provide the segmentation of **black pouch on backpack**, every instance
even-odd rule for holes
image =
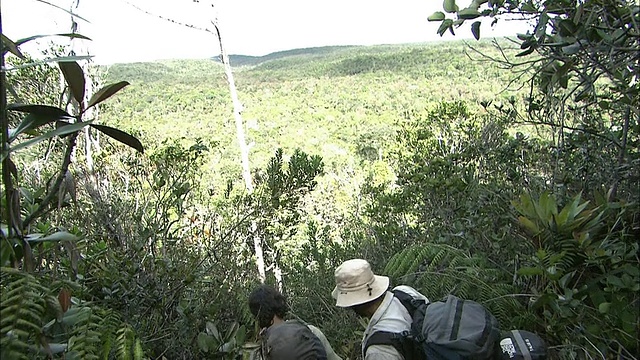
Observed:
[[[262,358],[265,360],[327,360],[326,352],[321,342],[305,324],[294,320],[290,320],[279,324],[273,325],[264,332],[263,336],[262,351]]]
[[[504,334],[499,342],[501,355],[498,359],[511,360],[545,360],[547,357],[547,347],[543,340],[536,334],[522,330],[512,330]]]

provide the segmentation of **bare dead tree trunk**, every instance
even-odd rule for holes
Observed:
[[[217,19],[213,22],[220,45],[221,52],[220,56],[224,66],[226,76],[228,81],[230,93],[232,99],[234,110],[234,116],[237,133],[237,138],[241,154],[242,174],[247,191],[252,193],[254,189],[250,172],[249,159],[249,147],[246,143],[243,120],[241,115],[243,107],[238,98],[237,91],[230,63],[224,47]]]
[[[250,147],[246,142],[244,126],[242,115],[243,106],[239,100],[231,66],[226,51],[220,29],[218,18],[214,15],[212,23],[214,25],[215,31],[192,24],[185,23],[159,15],[153,14],[141,8],[129,1],[123,0],[127,4],[149,15],[157,17],[168,21],[172,23],[214,34],[218,39],[220,47],[220,55],[225,71],[233,104],[237,138],[241,156],[242,177],[245,183],[246,190],[250,195],[254,190],[253,183],[250,171],[249,154]],[[264,283],[266,276],[266,269],[262,244],[262,240],[257,233],[257,223],[252,220],[251,228],[259,280]],[[281,271],[274,260],[276,279],[280,288],[282,283],[281,276]],[[209,8],[215,8],[213,1],[199,1],[195,0],[193,1]]]
[[[243,107],[239,100],[231,66],[226,51],[220,30],[218,19],[215,16],[213,23],[220,46],[220,55],[228,82],[234,109],[234,116],[236,127],[237,138],[240,150],[241,156],[242,174],[247,192],[251,194],[254,190],[249,163],[249,147],[246,141],[242,113]],[[266,276],[264,256],[262,244],[262,240],[257,233],[257,225],[255,221],[252,221],[251,226],[257,269],[260,282],[264,283]],[[280,284],[282,279],[277,279]]]

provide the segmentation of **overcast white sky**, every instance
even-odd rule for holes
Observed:
[[[80,0],[80,6],[75,12],[90,22],[78,21],[80,33],[92,38],[88,51],[95,56],[94,61],[101,64],[180,58],[208,58],[219,54],[219,46],[213,34],[180,26],[144,13],[131,5],[135,5],[151,13],[178,21],[212,29],[210,19],[218,15],[227,52],[231,54],[264,55],[272,52],[297,48],[331,45],[367,45],[424,42],[472,37],[468,24],[457,30],[457,38],[447,33],[443,38],[436,34],[438,23],[430,23],[425,19],[435,11],[441,10],[442,1],[430,0],[218,0],[215,10],[192,0]],[[37,34],[69,33],[71,16],[63,11],[34,0],[0,0],[3,33],[13,40]],[[481,28],[482,37],[499,36],[526,31],[525,24],[503,22],[492,28],[486,19]],[[72,0],[46,0],[67,9],[71,7]]]

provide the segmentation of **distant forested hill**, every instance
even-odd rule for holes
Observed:
[[[278,147],[283,147],[285,154],[299,148],[309,153],[321,155],[329,165],[339,168],[358,159],[358,152],[375,144],[384,144],[404,119],[424,117],[429,105],[442,101],[464,100],[475,107],[481,101],[505,99],[515,93],[517,86],[507,90],[509,75],[468,47],[463,41],[422,44],[371,46],[340,46],[290,50],[257,57],[235,55],[231,58],[240,99],[245,108],[243,115],[249,139],[253,144],[251,155],[252,165],[262,167]],[[213,60],[176,60],[153,63],[118,64],[104,68],[108,82],[127,80],[132,84],[109,103],[102,114],[104,121],[117,125],[136,134],[148,145],[169,138],[182,138],[187,141],[203,137],[215,150],[208,165],[213,174],[238,174],[238,152],[228,87],[221,62]],[[499,56],[490,40],[470,43],[477,50],[491,56]]]

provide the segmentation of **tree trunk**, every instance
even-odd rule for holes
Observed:
[[[246,142],[245,135],[244,126],[241,113],[243,109],[242,105],[239,101],[231,67],[223,42],[217,17],[213,22],[220,47],[220,55],[225,71],[234,108],[234,115],[237,133],[237,138],[241,155],[242,174],[247,192],[250,194],[254,191],[249,162],[249,147]],[[256,257],[256,264],[258,272],[258,276],[261,283],[264,283],[266,277],[265,264],[262,244],[262,240],[257,233],[257,225],[255,221],[251,222],[251,235],[253,238],[254,249]]]

